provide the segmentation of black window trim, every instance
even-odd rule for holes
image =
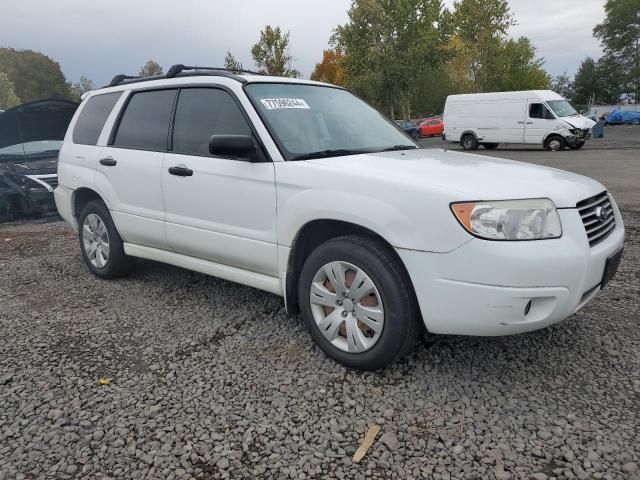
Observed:
[[[177,104],[181,91],[185,89],[198,88],[203,89],[203,88],[223,90],[228,93],[236,104],[248,125],[251,131],[252,136],[258,147],[259,153],[265,160],[261,163],[273,162],[271,157],[262,140],[258,134],[254,124],[235,93],[228,86],[212,83],[180,83],[182,84],[157,86],[144,88],[139,88],[124,90],[128,95],[120,109],[110,133],[107,144],[108,147],[122,149],[156,152],[187,156],[199,156],[205,158],[211,158],[228,160],[233,161],[246,162],[246,160],[232,157],[215,157],[208,155],[185,154],[183,153],[173,152],[173,137]],[[174,100],[170,116],[170,122],[165,150],[152,150],[139,148],[119,147],[113,144],[123,116],[132,97],[137,93],[158,90],[176,90],[176,94]]]

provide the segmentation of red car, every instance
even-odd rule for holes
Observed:
[[[444,130],[444,124],[441,118],[434,118],[430,119],[425,119],[418,123],[418,128],[419,126],[421,136],[424,137],[437,136],[441,136]]]

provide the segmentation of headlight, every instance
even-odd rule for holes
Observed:
[[[529,240],[559,238],[562,233],[560,218],[554,203],[548,199],[529,199],[527,200],[517,200],[455,203],[451,204],[451,209],[460,224],[470,233],[481,238],[493,240]]]

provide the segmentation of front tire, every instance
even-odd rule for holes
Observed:
[[[85,205],[78,219],[78,230],[81,252],[89,270],[95,275],[103,279],[111,279],[124,276],[131,272],[135,265],[135,258],[127,256],[124,251],[123,242],[114,224],[108,209],[102,201],[94,200]]]
[[[466,134],[462,137],[461,141],[461,145],[464,150],[477,150],[479,145],[479,144],[476,138],[473,134]]]
[[[545,140],[544,147],[546,150],[555,152],[565,149],[567,145],[565,140],[562,137],[555,135],[549,137]]]
[[[387,366],[403,356],[415,345],[420,328],[417,318],[417,304],[407,276],[386,245],[375,239],[362,236],[346,236],[329,240],[315,249],[305,262],[299,279],[298,292],[302,315],[306,325],[318,346],[330,357],[348,367],[360,370],[377,370]]]

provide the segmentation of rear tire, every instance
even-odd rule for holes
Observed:
[[[306,260],[302,269],[298,286],[299,303],[304,321],[316,343],[328,356],[348,367],[360,370],[376,370],[386,367],[406,354],[413,348],[419,336],[418,308],[408,276],[384,243],[372,238],[354,235],[331,239],[317,247]]]
[[[464,150],[477,150],[479,144],[476,138],[473,134],[465,134],[461,139],[461,145]]]
[[[497,143],[483,143],[484,148],[488,150],[493,150],[497,148],[499,144]]]
[[[84,206],[78,219],[78,231],[81,253],[90,271],[99,278],[106,279],[111,279],[125,276],[131,272],[135,266],[135,257],[126,256],[122,239],[117,231],[107,207],[101,200],[94,200]]]
[[[567,145],[565,139],[557,135],[552,135],[546,139],[544,144],[544,148],[549,151],[560,151],[566,148]]]

